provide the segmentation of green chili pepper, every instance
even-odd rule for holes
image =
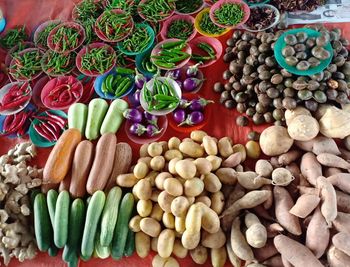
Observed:
[[[117,97],[121,97],[123,94],[127,93],[126,92],[129,88],[132,82],[131,82],[129,78],[127,78],[123,80],[118,87],[115,93],[116,98]]]
[[[57,53],[51,50],[48,50],[43,57],[41,61],[41,64],[42,68],[46,73],[50,75],[55,76],[66,74],[72,71],[75,66],[75,55],[74,53],[62,54]]]
[[[158,66],[166,68],[172,68],[176,66],[174,63],[170,63],[159,60],[156,60],[154,63]]]
[[[148,0],[143,3],[140,3],[139,6],[141,14],[148,20],[156,22],[160,20],[162,20],[170,16],[172,12],[175,8],[175,4],[173,3],[177,0]]]
[[[213,47],[207,43],[203,42],[199,43],[196,46],[201,49],[208,53],[210,55],[215,55],[216,53]]]
[[[83,69],[87,71],[101,74],[105,73],[108,69],[110,69],[113,64],[116,57],[116,53],[112,53],[108,50],[108,46],[101,46],[103,47],[88,49],[86,52],[82,57],[82,62],[81,64]]]
[[[47,39],[51,30],[57,26],[61,22],[52,22],[48,24],[47,24],[45,28],[43,29],[38,33],[36,41],[36,45],[40,45],[45,48],[48,48],[47,43]]]
[[[215,17],[218,23],[222,25],[233,26],[239,24],[242,20],[244,16],[244,12],[241,4],[235,3],[224,3],[217,9],[214,12]]]
[[[203,4],[203,0],[190,0],[192,1],[186,0],[177,0],[176,3],[176,10],[181,13],[186,14],[192,13],[199,9]]]
[[[168,101],[172,102],[174,101],[178,101],[178,98],[172,96],[168,96],[163,94],[157,94],[153,96],[154,99],[158,101]]]
[[[121,67],[117,67],[116,70],[117,73],[120,74],[129,75],[133,75],[135,74],[135,70],[134,69],[130,69]]]
[[[112,41],[118,40],[124,37],[130,32],[132,25],[132,19],[129,13],[116,13],[111,10],[106,10],[101,16],[97,22],[96,25],[99,30],[104,34],[106,38]]]
[[[183,40],[179,41],[176,41],[163,43],[161,46],[162,49],[168,49],[175,48],[176,46],[184,44],[186,42]]]
[[[174,21],[168,26],[167,31],[167,38],[174,38],[186,40],[193,32],[194,30],[194,26],[192,22],[186,20],[180,19],[181,20],[176,20]]]
[[[125,50],[132,52],[140,52],[144,51],[151,41],[151,37],[146,28],[145,25],[139,24],[137,24],[134,29],[130,36],[125,39],[121,42],[121,47]]]
[[[6,49],[9,49],[17,44],[22,42],[28,40],[29,36],[27,34],[25,30],[25,29],[24,25],[23,27],[20,28],[20,27],[7,30],[6,34],[2,37],[0,39],[0,46]]]
[[[227,29],[223,28],[222,28],[213,23],[209,15],[209,11],[204,13],[203,14],[200,21],[199,22],[200,29],[204,32],[210,34],[220,34],[222,33]]]
[[[52,42],[54,46],[55,44],[55,51],[57,51],[61,53],[65,52],[69,50],[73,50],[78,47],[79,41],[83,37],[83,33],[79,31],[79,30],[68,25],[63,25],[53,34],[52,38]]]
[[[35,50],[33,50],[22,53],[23,54],[18,54],[13,57],[13,60],[14,64],[10,66],[10,73],[15,79],[22,78],[29,79],[36,75],[40,72],[42,71],[41,62],[41,53],[39,49]]]

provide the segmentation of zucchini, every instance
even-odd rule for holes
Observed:
[[[87,210],[85,223],[82,241],[81,246],[81,252],[82,256],[86,259],[92,256],[94,249],[94,244],[96,232],[104,206],[106,197],[103,191],[96,191],[91,198]]]
[[[85,132],[85,135],[88,140],[94,140],[98,138],[100,133],[100,129],[105,116],[108,109],[108,103],[103,99],[97,98],[92,100],[91,100],[88,107],[88,114]]]
[[[56,204],[58,196],[58,194],[56,190],[50,189],[47,194],[47,202],[48,210],[52,226],[54,226]]]
[[[69,217],[70,201],[70,197],[68,191],[63,191],[59,193],[56,204],[55,216],[54,225],[54,241],[55,245],[59,248],[63,248],[65,245],[67,241],[68,237],[68,227]]]
[[[119,214],[114,232],[112,243],[112,247],[111,252],[112,258],[117,260],[121,258],[123,255],[126,243],[129,228],[128,224],[134,207],[134,198],[132,194],[130,193],[126,193],[128,194],[125,194],[121,202],[119,210]]]
[[[127,102],[125,100],[119,99],[115,99],[110,105],[106,115],[101,126],[100,133],[102,135],[106,133],[117,133],[117,132],[121,125],[124,120],[123,112],[129,107]]]
[[[77,129],[83,134],[85,133],[85,129],[88,111],[87,105],[86,105],[82,103],[75,103],[69,107],[68,114],[68,127]]]
[[[124,251],[124,256],[128,257],[133,255],[133,254],[135,250],[135,233],[130,229],[129,228],[128,233],[126,243]]]
[[[74,200],[71,206],[69,218],[69,222],[68,239],[63,251],[62,258],[64,261],[69,262],[73,257],[77,257],[79,255],[81,240],[83,232],[83,228],[85,220],[85,205],[83,200],[78,198]]]
[[[102,214],[101,221],[101,229],[99,239],[99,243],[103,246],[108,246],[111,244],[113,237],[114,230],[116,226],[118,215],[119,204],[122,196],[122,192],[121,188],[116,186],[111,189],[108,194],[107,197],[104,209]]]
[[[38,193],[35,198],[34,203],[34,225],[35,235],[37,242],[38,249],[41,251],[47,251],[50,247],[52,239],[52,228],[51,224],[45,196],[43,193]]]
[[[59,251],[59,249],[53,244],[51,244],[50,248],[48,250],[48,254],[50,257],[54,257],[57,256],[57,255]]]
[[[100,231],[98,231],[96,235],[95,242],[94,255],[96,254],[97,257],[101,259],[105,259],[109,257],[110,255],[110,247],[108,246],[102,246],[100,242]]]
[[[74,255],[68,263],[68,267],[78,267],[79,263],[79,257],[76,255]]]

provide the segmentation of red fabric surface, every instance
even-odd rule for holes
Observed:
[[[31,30],[35,29],[40,23],[49,19],[54,19],[59,18],[66,21],[70,16],[70,14],[76,0],[0,0],[0,7],[3,11],[8,23],[8,27],[20,24],[24,24]],[[218,137],[229,136],[233,139],[235,143],[245,143],[247,134],[250,130],[262,130],[264,126],[257,127],[252,125],[243,128],[235,126],[235,120],[238,114],[236,111],[228,110],[218,103],[219,99],[219,95],[212,92],[212,87],[215,82],[221,79],[222,73],[227,67],[220,58],[213,66],[203,69],[206,80],[202,88],[199,93],[206,98],[215,100],[213,112],[208,124],[202,129],[209,134]],[[124,258],[120,261],[115,261],[111,259],[104,260],[94,259],[87,262],[80,262],[80,266],[92,267],[95,266],[102,266],[107,267],[111,266],[120,267],[124,266],[133,267],[140,267],[151,266],[151,262],[154,254],[153,253],[145,259],[141,259],[135,255],[129,258]],[[53,259],[46,254],[41,253],[33,260],[20,263],[14,259],[10,264],[11,267],[19,266],[28,267],[65,266],[65,263],[60,259],[61,254]],[[3,154],[17,143],[22,142],[22,139],[8,139],[0,136],[0,155]],[[37,157],[33,163],[41,167],[45,164],[50,149],[39,149]],[[138,150],[139,146],[131,143],[124,132],[123,125],[117,135],[119,141],[129,142],[133,149],[134,153],[134,157],[138,157]],[[183,138],[189,135],[180,133],[169,127],[161,140],[167,140],[174,135]],[[344,35],[350,38],[350,30],[347,24],[333,24],[332,27],[341,27],[344,31]],[[179,260],[181,266],[191,267],[196,265],[189,257],[183,260]],[[220,38],[225,49],[225,40],[230,37],[231,32]],[[4,52],[0,52],[0,63],[4,58]],[[204,266],[211,266],[209,260]]]

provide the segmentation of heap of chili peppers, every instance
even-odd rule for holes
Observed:
[[[210,34],[220,34],[222,33],[227,29],[223,28],[222,28],[213,23],[209,15],[209,10],[208,12],[204,12],[199,23],[200,29],[204,32]]]
[[[13,57],[17,55],[22,51],[28,48],[33,48],[35,47],[34,43],[26,41],[25,42],[21,42],[19,43],[9,50],[5,60],[5,64],[9,66]]]
[[[154,78],[153,90],[152,91],[147,88],[147,84],[142,90],[143,98],[148,106],[148,111],[170,109],[176,108],[179,104],[180,100],[175,90],[169,83],[168,78],[163,81],[159,80],[159,78]]]
[[[139,4],[140,0],[112,0],[110,6],[114,9],[121,9],[127,12],[131,15],[134,16],[137,12],[137,5]]]
[[[194,0],[190,1],[186,0],[180,0],[176,1],[176,10],[181,13],[186,14],[192,13],[199,9],[203,4],[203,0]]]
[[[81,69],[90,73],[95,74],[103,74],[113,67],[115,65],[116,59],[116,54],[113,49],[111,49],[109,45],[104,45],[104,46],[93,48],[87,48],[85,53],[82,55],[81,60]]]
[[[131,17],[128,13],[115,11],[116,10],[107,10],[100,16],[96,23],[96,27],[97,33],[100,33],[104,37],[103,39],[113,42],[118,41],[128,36],[131,31],[133,26],[133,22]]]
[[[139,11],[146,20],[153,21],[157,22],[165,19],[171,15],[175,9],[175,4],[176,0],[148,0],[143,2],[138,5]]]
[[[19,27],[8,30],[4,36],[0,38],[0,46],[6,49],[9,49],[14,46],[24,41],[28,40],[29,37],[26,32],[25,27],[26,26],[21,26],[23,27]]]
[[[33,126],[34,130],[43,138],[50,142],[54,142],[57,141],[67,125],[67,119],[65,119],[59,116],[48,111],[44,112],[41,116],[35,116],[33,117],[39,121],[39,123],[34,123]]]
[[[14,134],[20,137],[24,136],[27,132],[29,128],[30,124],[30,120],[32,117],[34,113],[34,111],[28,111],[24,110],[15,114],[6,116],[6,118],[4,119],[2,132],[0,132],[0,135],[3,136],[13,135]]]
[[[63,23],[55,28],[50,34],[48,38],[48,46],[53,50],[59,53],[63,53],[75,50],[77,48],[82,44],[85,38],[85,32],[83,28],[78,24],[73,24],[71,25],[67,23]]]
[[[130,76],[135,74],[134,70],[125,68],[118,67],[116,70],[117,75],[111,74],[107,75],[102,84],[102,91],[105,95],[110,94],[114,95],[117,99],[118,98],[124,95],[128,90],[132,84],[132,79]]]
[[[205,42],[201,42],[197,44],[196,43],[196,47],[202,51],[204,52],[200,54],[192,54],[191,59],[197,62],[201,62],[203,63],[206,61],[208,61],[216,59],[216,52],[213,47],[209,44]]]
[[[159,47],[161,48],[157,55],[155,55],[151,56],[155,65],[161,68],[173,68],[180,62],[189,58],[190,54],[187,53],[182,51],[186,46],[187,45],[185,41],[181,40],[182,41],[173,41],[165,43],[164,43]]]
[[[44,88],[43,91],[48,91],[48,94],[44,95],[42,93],[42,101],[45,106],[51,108],[55,109],[59,109],[67,107],[72,104],[76,102],[81,98],[82,94],[82,85],[79,80],[72,76],[63,76],[50,81]],[[45,87],[49,86],[50,90]]]
[[[118,53],[117,51],[116,61],[116,65],[126,67],[133,66],[135,63],[135,58],[130,57],[120,52]]]
[[[167,38],[174,38],[186,40],[193,32],[194,30],[194,26],[192,22],[182,19],[177,19],[179,20],[175,20],[168,26],[167,31]]]
[[[31,79],[35,76],[42,72],[41,63],[40,63],[42,56],[42,52],[38,49],[29,48],[29,49],[24,50],[17,54],[18,55],[13,55],[13,58],[11,63],[9,72],[13,78],[21,80],[27,80]]]
[[[44,55],[41,61],[42,68],[45,73],[51,76],[57,76],[67,74],[72,71],[75,66],[75,55],[74,53],[70,53],[64,54],[57,53],[51,50],[48,50]]]
[[[31,89],[28,82],[23,82],[25,83],[14,83],[8,91],[3,97],[1,100],[0,105],[0,112],[16,109],[17,109],[29,102],[29,101],[31,97]]]
[[[238,24],[243,20],[244,16],[244,12],[241,4],[233,3],[223,3],[219,8],[214,11],[216,22],[222,25],[230,26],[234,26]]]
[[[39,31],[35,40],[35,44],[44,48],[48,48],[47,43],[47,39],[49,35],[49,34],[54,28],[60,24],[60,22],[56,21],[50,21],[40,32]]]
[[[121,46],[124,50],[135,53],[137,52],[140,53],[146,49],[149,44],[152,40],[152,39],[145,25],[141,24],[136,24],[138,25],[135,25],[134,29],[130,36],[129,36],[121,42]]]

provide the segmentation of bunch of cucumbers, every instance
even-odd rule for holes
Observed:
[[[128,225],[134,208],[134,196],[130,193],[126,193],[123,197],[121,188],[116,186],[110,190],[107,195],[101,191],[97,191],[85,201],[79,198],[71,200],[68,191],[62,191],[58,194],[54,189],[49,190],[46,196],[42,193],[37,193],[34,199],[34,229],[38,247],[40,251],[47,251],[50,256],[56,256],[59,249],[64,248],[62,258],[70,266],[78,266],[79,257],[86,262],[93,256],[104,259],[110,256],[114,259],[118,260],[125,256],[131,256],[135,249],[135,238],[134,233],[130,230]]]
[[[107,133],[116,133],[120,127],[124,119],[123,112],[129,108],[128,103],[121,99],[115,99],[109,106],[107,101],[100,98],[96,98],[90,101],[89,106],[82,103],[76,103],[70,106],[68,113],[68,124],[69,128],[75,128],[79,130],[88,140],[93,140],[97,139],[101,135]]]

